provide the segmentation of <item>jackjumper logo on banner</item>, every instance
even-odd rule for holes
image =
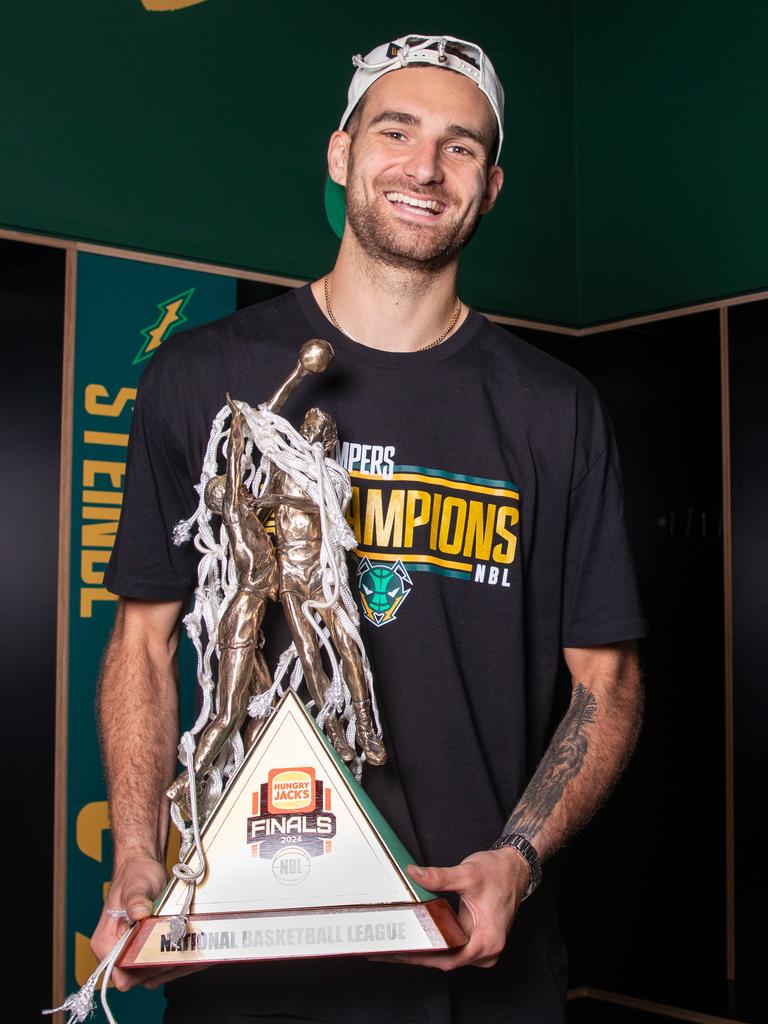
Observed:
[[[138,381],[150,357],[174,332],[224,316],[236,308],[236,279],[110,257],[80,253],[77,266],[71,478],[72,485],[67,712],[68,716],[67,821],[67,883],[64,931],[66,944],[66,992],[81,986],[96,965],[88,940],[98,918],[112,871],[111,834],[93,709],[100,659],[112,625],[116,598],[103,585],[103,576],[113,546],[121,509],[129,430]],[[118,1007],[122,1024],[160,1017],[162,1000],[159,994],[142,991]],[[182,661],[183,705],[189,718],[194,713],[193,668]]]
[[[133,361],[134,365],[148,360],[171,333],[174,329],[187,322],[188,318],[184,314],[184,310],[196,289],[191,288],[172,298],[161,301],[158,306],[160,314],[153,326],[142,329],[141,333],[145,339],[143,344]]]

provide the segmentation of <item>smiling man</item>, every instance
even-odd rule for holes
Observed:
[[[167,807],[163,794],[174,775],[176,744],[176,652],[179,618],[195,578],[195,551],[168,543],[174,525],[189,514],[211,420],[227,393],[256,404],[286,376],[303,341],[318,335],[331,341],[337,355],[330,369],[285,406],[295,423],[310,404],[331,412],[339,426],[340,458],[352,476],[358,583],[389,757],[363,780],[375,803],[422,866],[410,869],[416,882],[454,895],[470,941],[461,950],[428,956],[288,962],[211,968],[169,984],[167,1024],[233,1024],[244,1020],[379,1024],[387,1022],[556,1024],[564,1019],[566,962],[542,863],[590,818],[615,781],[633,746],[642,702],[634,639],[644,634],[624,528],[617,454],[609,422],[592,387],[579,375],[495,325],[464,304],[455,291],[459,255],[502,188],[503,92],[493,67],[480,47],[448,36],[399,38],[357,58],[345,113],[328,146],[328,173],[347,201],[341,247],[332,271],[311,285],[168,340],[145,373],[134,414],[124,508],[106,585],[122,597],[101,680],[100,716],[115,846],[114,881],[92,945],[101,957],[124,927],[120,914],[143,918],[163,883]],[[568,708],[559,724],[551,721],[561,658],[573,677]],[[267,617],[268,663],[285,645],[277,616]],[[117,972],[118,987],[169,980],[171,975]]]
[[[415,274],[433,274],[451,264],[474,231],[478,215],[490,211],[504,178],[491,153],[499,133],[487,100],[467,77],[457,75],[448,81],[433,68],[406,68],[403,74],[375,82],[353,116],[349,130],[332,136],[328,162],[338,183],[347,185],[346,204],[350,233],[340,255],[343,260],[355,244],[370,260]]]
[[[496,162],[501,145],[503,92],[487,57],[473,45],[433,39],[426,48],[405,38],[359,59],[340,130],[332,135],[328,151],[329,176],[346,190],[346,228],[333,274],[314,285],[314,292],[336,326],[362,344],[391,351],[414,351],[442,341],[462,324],[467,312],[455,292],[459,253],[477,227],[479,217],[492,209],[503,183],[503,172]]]

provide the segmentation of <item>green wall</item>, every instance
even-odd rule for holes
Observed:
[[[575,25],[575,100],[577,113],[578,303],[573,320],[581,324],[768,288],[768,77],[765,42],[768,37],[768,6],[761,0],[739,0],[733,3],[652,0],[619,6],[596,0],[579,0]]]
[[[584,324],[768,287],[767,133],[763,130],[768,89],[763,47],[768,29],[768,7],[762,1],[612,4],[604,0],[545,0],[534,5],[517,0],[476,10],[457,0],[420,2],[396,18],[382,3],[337,2],[332,9],[300,0],[289,7],[242,0],[207,0],[177,12],[147,12],[140,0],[113,0],[106,6],[80,0],[4,4],[0,120],[4,151],[0,166],[0,225],[303,278],[318,276],[330,266],[336,247],[322,209],[325,143],[345,104],[352,54],[413,27],[475,38],[487,47],[507,88],[506,188],[466,254],[461,295],[481,309],[558,322]]]
[[[388,6],[339,0],[332,8],[303,0],[288,7],[245,0],[210,0],[174,13],[148,13],[139,0],[111,0],[107,6],[81,0],[39,0],[33,5],[18,3],[4,14],[6,44],[0,70],[0,135],[13,141],[0,162],[0,224],[303,278],[322,274],[332,262],[337,242],[326,223],[322,203],[326,143],[345,106],[353,54],[414,28],[483,40],[508,88],[507,195],[469,248],[461,294],[481,308],[568,320],[575,302],[572,177],[571,30],[568,0],[498,5],[492,20],[456,0],[420,3],[394,18]]]

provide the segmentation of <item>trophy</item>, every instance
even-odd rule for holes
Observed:
[[[324,371],[334,356],[330,344],[317,339],[302,345],[296,367],[270,400],[255,408],[230,398],[214,420],[200,484],[200,504],[193,518],[175,528],[176,543],[188,541],[196,524],[195,546],[201,551],[195,606],[184,622],[197,650],[202,707],[195,727],[181,738],[180,759],[186,768],[169,790],[172,819],[183,835],[180,859],[151,916],[135,925],[116,962],[122,968],[448,949],[468,941],[449,903],[412,882],[405,868],[412,859],[359,784],[363,771],[378,771],[387,761],[369,663],[359,631],[359,615],[349,584],[345,554],[356,542],[343,514],[352,492],[348,474],[333,458],[337,441],[335,422],[325,411],[309,409],[297,430],[277,412],[306,375]],[[293,640],[271,676],[261,650],[264,612],[269,601],[280,601]],[[226,472],[218,473],[220,452],[226,456]]]

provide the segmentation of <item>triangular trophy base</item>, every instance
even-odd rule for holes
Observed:
[[[202,827],[200,835],[205,871],[194,887],[190,905],[187,879],[173,876],[154,906],[154,916],[139,923],[117,965],[121,967],[167,966],[310,957],[359,955],[444,950],[463,945],[468,941],[449,903],[415,883],[407,871],[411,856],[348,770],[295,693],[287,690]],[[171,919],[182,913],[187,919],[189,933],[180,944],[170,942]],[[200,865],[197,847],[192,845],[183,862],[195,873]]]
[[[195,965],[301,958],[434,951],[464,946],[468,939],[447,900],[437,898],[426,902],[377,906],[337,907],[190,916],[187,937],[179,944],[171,943],[169,933],[170,917],[151,917],[141,921],[120,960],[120,967]]]

